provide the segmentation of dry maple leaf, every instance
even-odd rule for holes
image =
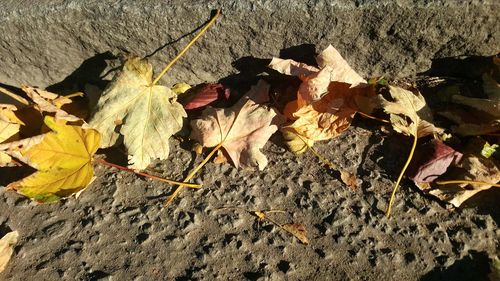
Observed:
[[[298,108],[299,108],[311,102],[319,99],[327,92],[329,84],[333,81],[351,84],[351,88],[367,82],[354,71],[333,46],[330,45],[318,55],[316,60],[320,69],[301,63],[296,62],[292,60],[285,60],[274,57],[269,66],[269,67],[287,75],[299,76],[303,81],[298,90]]]
[[[467,154],[462,157],[462,161],[457,165],[459,169],[457,169],[446,176],[450,177],[454,175],[453,179],[450,184],[440,185],[432,185],[432,189],[428,192],[444,201],[451,203],[456,207],[458,207],[465,201],[481,191],[491,188],[492,186],[500,181],[500,171],[494,159],[489,159],[471,154]],[[471,180],[471,184],[467,182]]]
[[[250,90],[250,93],[244,96],[232,107],[223,109],[212,108],[208,108],[203,111],[201,118],[191,121],[192,132],[190,138],[195,140],[205,147],[214,147],[222,143],[222,146],[229,156],[236,167],[258,166],[260,170],[264,169],[267,165],[267,159],[264,154],[260,151],[271,136],[278,129],[277,125],[282,122],[281,117],[275,109],[264,105],[259,104],[254,100],[261,101],[263,96],[268,94],[269,89],[269,85],[263,81],[259,81],[259,83]]]
[[[7,188],[16,190],[20,193],[41,203],[52,202],[71,195],[85,188],[91,182],[93,175],[93,169],[91,163],[92,158],[99,147],[100,135],[95,129],[84,129],[79,126],[69,125],[65,124],[64,121],[57,121],[52,117],[47,116],[44,120],[46,125],[53,131],[38,137],[38,143],[29,146],[18,151],[21,155],[20,159],[37,170],[34,174],[8,185]]]
[[[20,127],[24,123],[16,117],[14,111],[18,109],[15,106],[6,104],[0,104],[0,143],[11,140],[19,133]]]
[[[22,89],[31,99],[35,103],[35,107],[40,113],[44,112],[53,113],[55,118],[60,120],[64,120],[72,122],[80,121],[80,118],[65,111],[61,109],[62,106],[68,104],[72,103],[72,100],[68,97],[58,95],[47,91],[32,87],[24,86]],[[78,93],[71,96],[80,96],[84,94]]]
[[[356,106],[352,104],[352,97],[365,89],[358,88],[350,88],[350,84],[335,82],[331,82],[328,88],[328,93],[321,99],[299,109],[293,115],[297,120],[291,125],[300,135],[312,140],[317,141],[325,140],[333,138],[337,136],[350,126],[353,118],[357,111]]]
[[[364,95],[373,92],[372,86],[351,88],[350,84],[338,82],[331,82],[328,88],[328,93],[320,99],[298,109],[293,115],[296,120],[290,125],[283,128],[284,137],[287,142],[288,147],[295,153],[301,153],[305,151],[307,146],[311,147],[315,141],[319,141],[331,139],[336,137],[345,131],[350,125],[358,109],[353,99],[359,95]]]
[[[435,133],[440,133],[444,130],[435,127],[432,123],[432,114],[423,96],[419,93],[415,94],[412,92],[399,87],[389,86],[389,93],[391,96],[392,100],[390,101],[383,97],[383,95],[379,95],[375,98],[379,107],[384,109],[384,111],[390,115],[390,121],[395,131],[409,136],[412,135],[420,138]]]
[[[152,84],[152,66],[148,63],[135,57],[126,61],[121,72],[114,79],[104,92],[95,109],[89,123],[93,127],[97,129],[102,135],[101,149],[114,145],[119,135],[123,135],[124,143],[129,155],[129,165],[135,169],[145,169],[153,159],[167,159],[169,154],[169,137],[177,132],[183,127],[183,119],[187,116],[181,104],[176,101],[177,95],[167,87]]]
[[[14,246],[16,245],[18,238],[19,235],[17,231],[13,231],[6,234],[0,240],[0,273],[4,271],[7,265],[11,258],[14,251]]]

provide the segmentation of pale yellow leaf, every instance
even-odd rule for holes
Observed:
[[[101,144],[102,149],[114,145],[119,135],[123,136],[125,146],[129,155],[129,165],[136,169],[144,169],[155,159],[167,159],[169,154],[169,138],[182,128],[184,119],[187,115],[182,106],[176,100],[176,94],[166,87],[159,85],[152,85],[152,65],[138,58],[130,58],[125,63],[122,70],[104,91],[97,105],[89,122],[90,126],[96,128],[102,135],[103,140]]]
[[[174,86],[173,84],[172,91],[177,95],[179,95],[184,93],[190,89],[191,89],[191,86],[189,84],[182,82],[178,83],[177,82]]]
[[[314,141],[305,137],[306,136],[300,136],[298,132],[292,127],[283,127],[281,130],[284,139],[285,139],[286,143],[290,150],[292,152],[296,154],[301,154],[307,151],[308,148],[313,146],[314,145]]]

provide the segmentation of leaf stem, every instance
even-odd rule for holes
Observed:
[[[407,160],[401,172],[393,189],[389,203],[389,205],[386,211],[386,217],[390,217],[392,206],[394,202],[395,198],[395,195],[403,176],[411,161],[415,151],[418,139],[417,133],[415,133],[414,136],[413,144],[409,155]]]
[[[373,116],[360,111],[357,111],[357,113],[366,118],[367,118],[379,121],[385,123],[390,123],[390,121],[384,119],[378,118]]]
[[[184,48],[164,69],[162,71],[152,83],[154,86],[169,69],[172,65],[176,63],[179,58],[200,38],[206,31],[216,20],[221,14],[219,9],[217,9],[215,15],[198,33]]]
[[[108,162],[102,159],[99,159],[95,158],[94,161],[98,163],[116,168],[117,168],[121,170],[134,173],[138,175],[142,176],[167,183],[173,185],[181,185],[192,188],[199,188],[202,186],[198,184],[193,184],[182,182],[175,181],[167,179],[144,173],[135,171],[126,167],[121,166],[113,163]]]
[[[332,169],[335,170],[337,169],[336,165],[321,155],[320,153],[307,143],[307,142],[301,135],[294,131],[292,131],[304,144],[322,163]]]
[[[185,183],[189,181],[210,159],[222,146],[225,142],[221,142],[211,151],[199,165],[192,170],[184,180]],[[188,185],[182,184],[181,183],[167,200],[164,206],[168,206],[183,188],[183,187]]]
[[[30,104],[29,101],[18,95],[2,87],[0,87],[0,92],[23,104],[27,106],[31,105]]]
[[[434,182],[439,185],[458,184],[469,184],[486,185],[490,185],[496,187],[500,187],[500,184],[497,183],[497,184],[480,181],[464,180],[449,180],[445,181],[440,181]]]

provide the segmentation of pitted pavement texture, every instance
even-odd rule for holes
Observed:
[[[199,190],[185,189],[170,207],[162,207],[172,189],[168,186],[103,166],[96,166],[96,180],[77,198],[39,207],[17,194],[0,189],[0,235],[11,229],[20,231],[20,240],[11,261],[0,279],[5,280],[430,280],[485,280],[488,270],[488,257],[498,253],[500,193],[496,190],[481,193],[462,208],[453,211],[417,190],[409,181],[403,181],[390,219],[383,217],[393,184],[412,144],[403,136],[386,136],[375,122],[357,119],[341,137],[317,145],[317,150],[340,168],[357,175],[360,185],[356,192],[345,186],[334,173],[323,167],[311,152],[298,157],[287,151],[277,135],[262,149],[269,159],[269,166],[263,171],[235,168],[230,164],[208,163],[195,178],[204,186]],[[56,85],[81,91],[87,83],[96,84],[111,78],[118,63],[112,56],[127,52],[148,56],[165,43],[173,42],[149,57],[157,72],[189,41],[190,36],[182,37],[207,21],[211,9],[222,8],[223,16],[163,78],[161,83],[168,85],[181,81],[193,84],[238,76],[235,67],[247,57],[266,58],[291,55],[310,61],[310,53],[333,44],[361,76],[411,77],[430,68],[431,59],[467,55],[491,55],[498,52],[499,34],[497,1],[362,1],[36,1],[4,1],[0,5],[0,83],[16,87],[26,84],[44,87]],[[169,160],[155,162],[152,169],[165,178],[180,179],[202,159],[173,138]],[[274,214],[277,221],[303,223],[309,232],[310,246],[305,246],[285,232],[265,222],[260,222],[244,211],[227,206],[251,210],[284,210],[291,215]]]

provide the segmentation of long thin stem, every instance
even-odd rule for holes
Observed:
[[[184,182],[180,182],[172,180],[162,178],[152,175],[140,172],[135,171],[131,169],[121,166],[116,164],[110,163],[104,160],[95,158],[94,161],[95,162],[105,165],[120,169],[121,170],[134,173],[151,179],[167,183],[173,185],[180,185],[192,188],[199,188],[202,186],[198,184],[192,184]]]
[[[324,157],[317,151],[311,146],[307,143],[307,142],[301,135],[297,133],[292,131],[304,144],[307,148],[309,150],[325,165],[329,167],[334,170],[338,169],[337,168],[336,165]]]
[[[180,57],[192,46],[206,31],[216,20],[220,15],[220,10],[217,10],[215,15],[214,16],[198,33],[186,46],[162,71],[152,83],[152,85],[155,85],[161,78],[171,67],[171,66],[175,64]]]
[[[30,104],[29,101],[14,93],[2,87],[0,87],[0,92],[23,104],[27,106],[31,105]]]
[[[401,172],[393,189],[392,193],[386,213],[386,217],[390,217],[392,206],[394,202],[395,198],[395,195],[403,176],[411,161],[415,151],[417,143],[418,138],[416,133],[415,133],[412,147],[410,153],[406,162]]]
[[[224,142],[222,142],[216,146],[205,158],[199,165],[192,170],[184,180],[183,182],[188,182],[210,159],[222,146]],[[169,205],[178,194],[183,188],[183,187],[188,185],[182,184],[180,184],[177,188],[167,200],[165,204],[165,206]]]
[[[485,185],[490,185],[496,187],[500,187],[500,184],[496,183],[490,183],[481,181],[463,180],[449,180],[445,181],[440,181],[434,182],[439,185],[458,184],[468,184]]]
[[[384,119],[378,118],[363,112],[359,111],[357,111],[358,114],[366,118],[375,120],[385,123],[390,123],[390,121]]]

